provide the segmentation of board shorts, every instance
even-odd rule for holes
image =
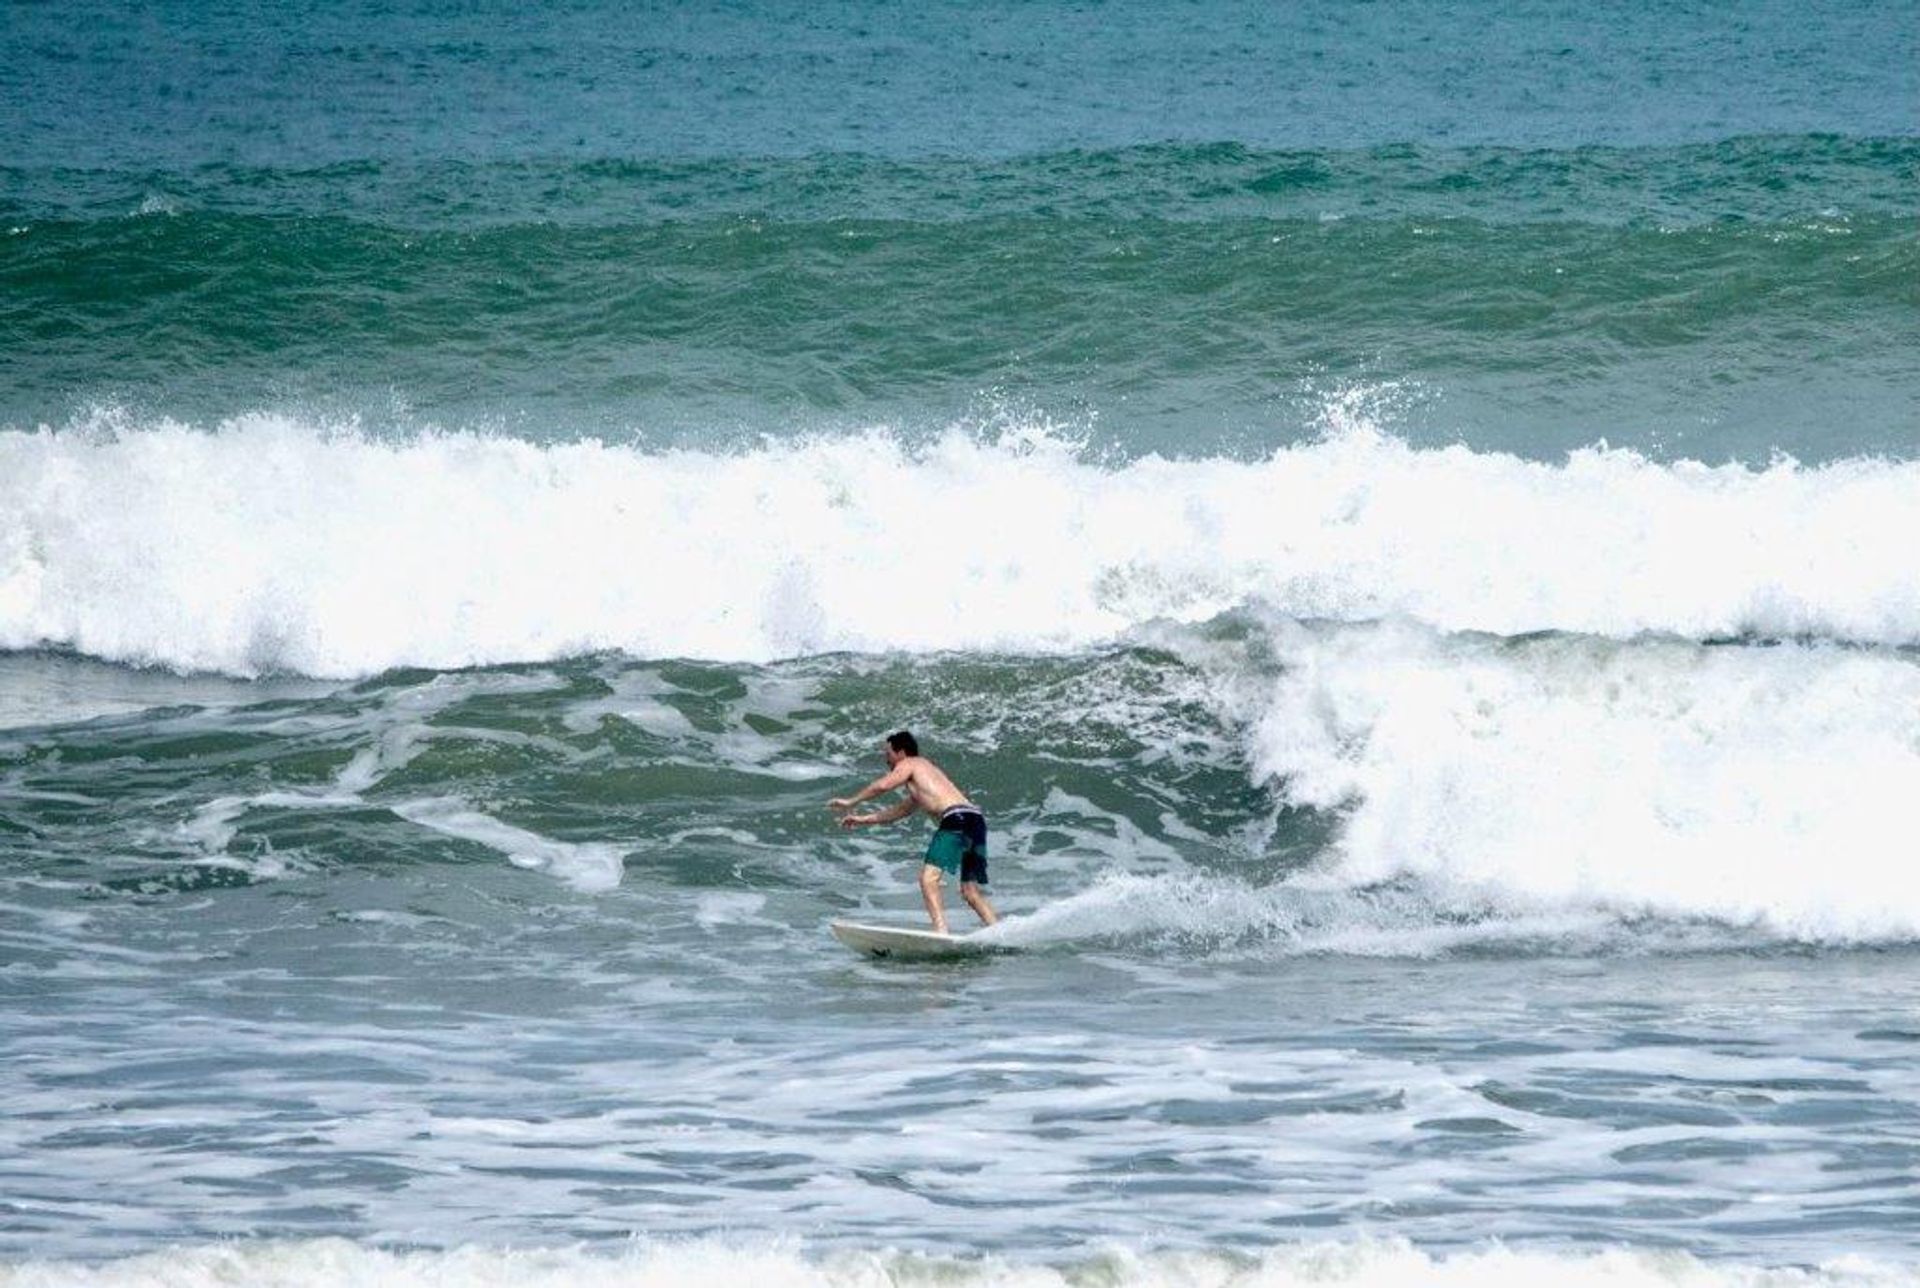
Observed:
[[[937,828],[929,842],[924,861],[949,874],[957,875],[962,883],[987,884],[987,827],[983,813],[972,805],[953,806],[941,814]]]

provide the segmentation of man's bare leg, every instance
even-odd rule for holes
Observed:
[[[961,897],[976,913],[984,925],[994,925],[999,918],[977,882],[963,882],[960,886]]]
[[[920,887],[928,914],[935,932],[943,934],[948,933],[948,926],[943,912],[941,886],[941,869],[934,864],[923,864],[919,880]]]

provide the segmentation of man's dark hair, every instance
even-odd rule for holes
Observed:
[[[919,749],[917,741],[912,732],[901,730],[889,735],[886,740],[889,746],[895,750],[910,756],[919,756]]]

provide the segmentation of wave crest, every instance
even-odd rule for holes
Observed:
[[[750,661],[835,651],[1063,650],[1113,641],[1154,620],[1198,621],[1253,604],[1290,618],[1361,621],[1400,616],[1448,632],[1795,637],[1898,646],[1920,643],[1919,463],[1863,459],[1810,468],[1783,459],[1766,468],[1654,463],[1632,452],[1596,446],[1553,466],[1459,447],[1420,451],[1360,423],[1261,459],[1095,461],[1041,430],[982,441],[956,431],[916,448],[887,431],[781,441],[738,452],[652,451],[591,441],[546,445],[453,432],[393,443],[258,414],[205,431],[167,422],[119,433],[0,432],[0,648],[60,647],[111,660],[190,671],[354,677],[408,664],[441,668],[547,659],[593,651]]]

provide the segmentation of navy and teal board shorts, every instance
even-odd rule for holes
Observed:
[[[958,875],[962,883],[987,884],[987,830],[984,815],[977,809],[956,806],[943,814],[926,850],[925,863],[939,867],[945,873]]]

